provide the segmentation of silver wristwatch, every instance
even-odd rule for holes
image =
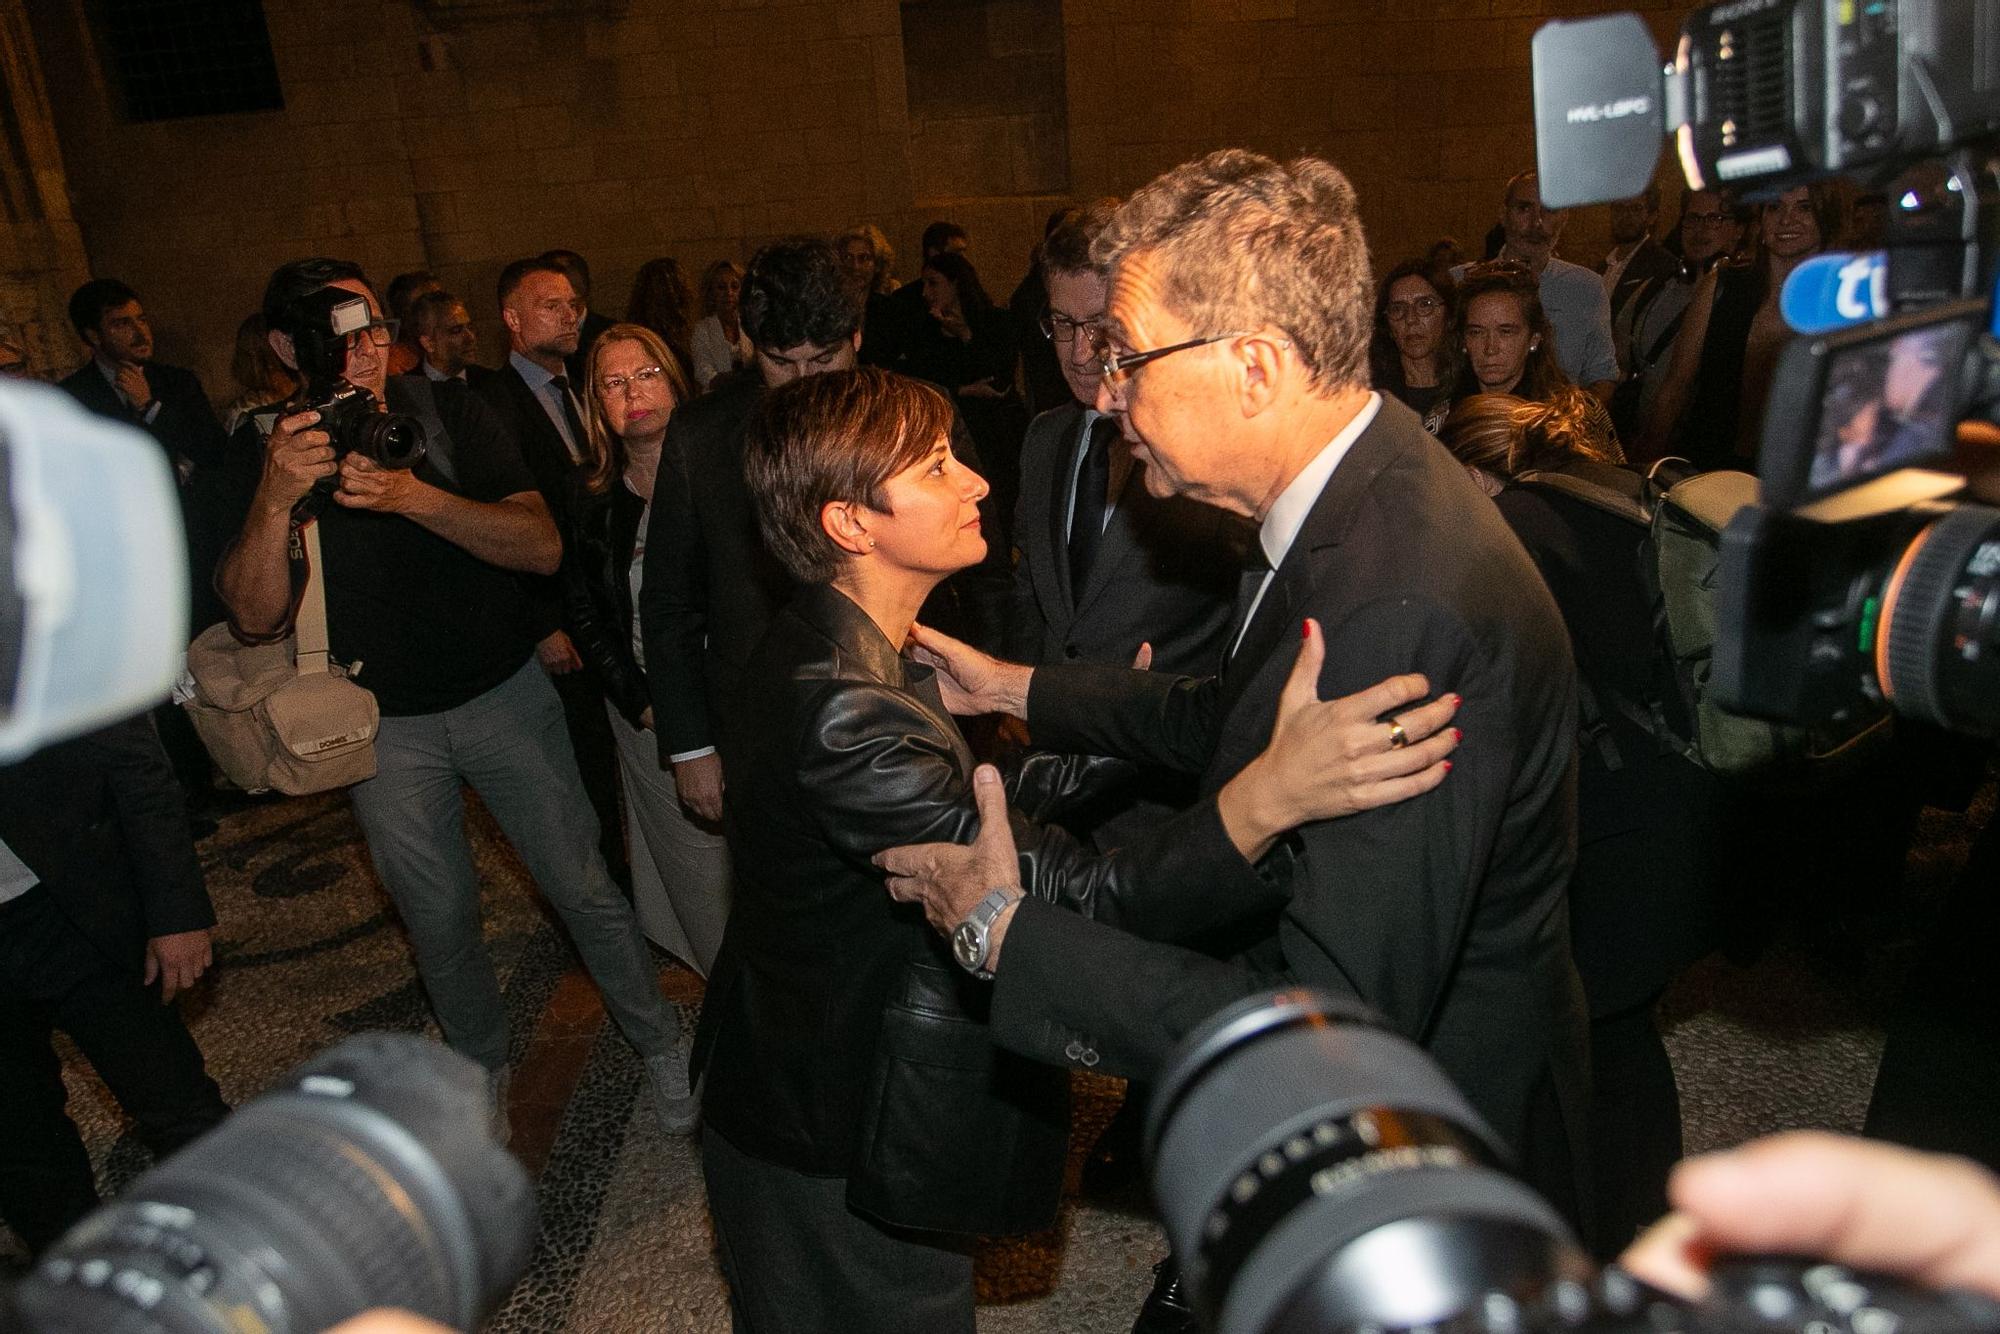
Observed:
[[[1019,897],[1017,891],[1000,887],[991,891],[981,899],[968,916],[955,927],[951,934],[951,946],[956,961],[976,978],[983,981],[992,979],[993,974],[986,966],[990,950],[991,929],[1001,912]]]

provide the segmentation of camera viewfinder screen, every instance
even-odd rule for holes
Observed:
[[[1849,345],[1829,354],[1817,438],[1808,481],[1809,491],[1822,494],[1898,468],[1934,463],[1951,455],[1957,405],[1953,400],[1971,329],[1961,321],[1907,330],[1887,340]]]

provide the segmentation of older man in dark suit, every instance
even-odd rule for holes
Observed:
[[[69,1034],[130,1115],[150,1150],[163,1157],[217,1124],[228,1112],[191,1036],[168,1002],[208,968],[213,914],[188,831],[185,809],[149,720],[142,716],[57,745],[0,770],[0,1091],[0,1214],[34,1252],[50,1244],[97,1203],[89,1157],[66,1108],[61,1063],[50,1043],[55,1028]]]
[[[1042,743],[1198,772],[1203,800],[1154,836],[1222,851],[1244,820],[1226,785],[1269,741],[1302,630],[1323,635],[1322,696],[1346,695],[1392,673],[1414,672],[1463,697],[1453,771],[1435,789],[1397,804],[1303,826],[1224,874],[1174,888],[1201,901],[1243,902],[1227,958],[1124,933],[1010,892],[985,936],[995,1036],[1024,1054],[1136,1076],[1151,1074],[1174,1043],[1228,1001],[1272,987],[1305,983],[1359,998],[1438,1059],[1537,1186],[1567,1208],[1579,1205],[1586,1013],[1569,956],[1566,893],[1574,846],[1575,677],[1561,619],[1531,561],[1468,476],[1404,407],[1368,390],[1371,276],[1353,189],[1333,166],[1310,157],[1286,164],[1234,149],[1185,164],[1125,203],[1093,251],[1113,271],[1099,406],[1116,414],[1156,493],[1175,492],[1254,519],[1271,569],[1247,594],[1248,610],[1218,677],[1182,678],[1077,663],[1021,668],[927,636],[954,710],[1019,712]],[[1017,881],[1004,822],[989,820],[979,845],[901,849],[884,855],[897,896],[921,899],[933,923],[949,931],[998,885]],[[1276,910],[1255,894],[1275,877],[1288,893]],[[1383,754],[1404,740],[1399,724],[1382,724]]]

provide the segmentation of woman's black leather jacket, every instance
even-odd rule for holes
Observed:
[[[577,651],[615,708],[636,729],[651,701],[645,676],[632,648],[635,617],[628,575],[646,503],[618,479],[602,494],[590,493],[573,473],[561,576],[566,624]]]

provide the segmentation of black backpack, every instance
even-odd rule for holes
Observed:
[[[1887,712],[1844,729],[1804,728],[1733,713],[1720,707],[1709,690],[1717,627],[1716,598],[1721,533],[1740,507],[1757,500],[1757,478],[1737,471],[1696,472],[1685,460],[1668,458],[1645,473],[1612,464],[1578,461],[1559,469],[1517,475],[1515,484],[1567,496],[1641,528],[1639,580],[1650,601],[1659,662],[1658,687],[1642,700],[1605,685],[1578,650],[1584,744],[1597,746],[1611,768],[1620,764],[1604,726],[1611,712],[1624,717],[1657,741],[1663,753],[1676,753],[1723,779],[1773,790],[1811,790],[1831,782],[1877,754],[1891,735]],[[1664,705],[1671,691],[1679,699],[1692,736],[1670,725]]]

